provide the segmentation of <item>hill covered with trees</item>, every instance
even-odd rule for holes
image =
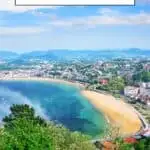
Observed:
[[[95,150],[94,145],[92,145],[89,141],[89,137],[77,132],[71,132],[67,129],[61,125],[55,125],[55,124],[51,122],[47,122],[38,116],[35,115],[35,113],[34,109],[27,105],[14,105],[9,109],[11,110],[11,114],[7,116],[3,119],[4,124],[4,128],[1,128],[0,133],[0,149],[3,150],[82,150]]]
[[[150,150],[150,139],[142,139],[138,141],[134,141],[134,142],[129,140],[130,138],[125,142],[123,138],[119,137],[119,136],[115,130],[109,131],[106,133],[106,137],[104,137],[103,138],[102,142],[96,142],[94,145],[90,140],[92,139],[88,136],[82,134],[78,132],[72,132],[70,131],[66,128],[61,125],[54,124],[53,122],[48,122],[43,119],[39,116],[35,115],[35,112],[33,108],[25,104],[26,105],[13,105],[10,109],[11,113],[7,116],[3,118],[3,122],[4,124],[0,129],[0,150],[96,150],[96,146],[98,150],[107,150],[106,145],[104,144],[109,134],[111,141],[112,146],[109,150],[145,150]]]

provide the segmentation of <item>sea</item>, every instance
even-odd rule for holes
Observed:
[[[31,106],[35,109],[36,114],[47,120],[50,120],[63,125],[72,131],[78,131],[96,138],[102,135],[105,129],[106,125],[106,121],[104,115],[100,112],[95,109],[85,97],[81,95],[80,89],[72,85],[68,85],[63,83],[55,83],[43,81],[0,81],[0,121],[2,121],[2,118],[10,113],[10,106],[13,104],[27,104]]]

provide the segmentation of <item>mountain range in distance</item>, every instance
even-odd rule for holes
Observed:
[[[40,51],[36,51],[28,52],[20,54],[14,52],[8,51],[4,51],[0,50],[0,60],[8,61],[11,60],[19,62],[20,61],[27,61],[32,59],[32,60],[36,59],[41,60],[58,61],[62,61],[81,60],[93,60],[104,59],[123,58],[128,58],[141,57],[145,57],[150,58],[150,50],[144,50],[136,48],[130,48],[132,49],[118,50],[63,50],[65,49],[60,50],[56,50]]]

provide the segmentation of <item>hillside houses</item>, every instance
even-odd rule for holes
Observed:
[[[143,68],[147,71],[150,71],[150,64],[144,64]]]
[[[124,89],[124,95],[132,98],[136,98],[139,93],[139,88],[138,87],[130,86],[126,86]]]
[[[126,86],[124,89],[124,95],[131,98],[133,101],[138,101],[147,105],[150,106],[150,82],[146,83],[140,83],[140,86],[138,87],[130,86]]]

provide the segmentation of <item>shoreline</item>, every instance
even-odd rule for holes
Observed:
[[[12,78],[0,78],[0,80],[9,81],[45,81],[53,83],[57,83],[71,85],[76,87],[81,88],[81,94],[89,100],[89,101],[98,111],[102,112],[105,117],[108,124],[114,125],[120,128],[121,135],[132,135],[136,133],[141,129],[142,125],[141,121],[139,117],[132,106],[126,103],[121,100],[120,101],[115,99],[112,95],[108,94],[103,94],[93,91],[85,90],[85,85],[80,83],[76,81],[67,81],[62,79],[52,78],[31,77],[14,77]]]
[[[85,85],[76,81],[71,81],[67,80],[69,81],[63,79],[51,78],[36,77],[15,77],[11,78],[0,78],[1,82],[2,80],[7,81],[20,81],[18,80],[23,81],[45,81],[53,83],[58,83],[63,84],[72,85],[76,87],[83,88],[85,87]]]
[[[87,98],[90,102],[98,111],[102,112],[108,117],[110,124],[115,125],[113,126],[119,127],[121,135],[125,136],[126,135],[131,135],[135,134],[140,131],[140,130],[142,126],[141,119],[140,121],[139,117],[135,111],[132,107],[121,100],[116,100],[113,96],[109,95],[102,94],[94,91],[83,90],[82,92],[81,90],[81,94]]]

